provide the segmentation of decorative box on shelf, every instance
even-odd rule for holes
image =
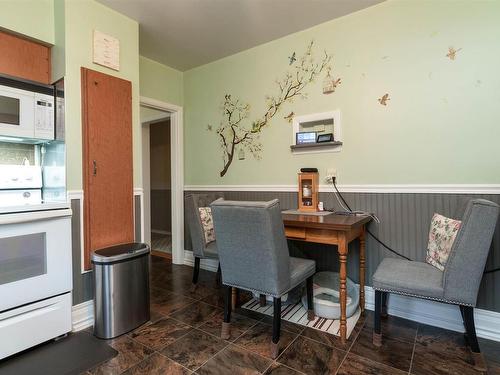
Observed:
[[[293,125],[292,144],[290,148],[293,154],[335,152],[341,151],[343,143],[342,138],[340,109],[335,111],[325,112],[293,117]],[[309,134],[312,133],[317,133],[317,140],[314,142],[300,143],[302,134]]]
[[[319,174],[316,172],[298,173],[298,210],[301,211],[311,212],[312,211],[317,211],[318,204],[319,182]]]

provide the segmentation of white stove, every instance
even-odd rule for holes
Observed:
[[[65,208],[69,206],[66,201],[65,190],[65,172],[64,167],[53,167],[47,166],[43,168],[36,166],[10,165],[0,165],[0,214],[18,212],[47,210]]]
[[[38,205],[42,204],[42,172],[41,167],[33,166],[7,165],[0,165],[0,207],[2,211],[6,208],[17,207],[29,205]]]
[[[0,165],[0,190],[9,189],[42,189],[42,172],[41,167],[37,166],[11,165]]]
[[[40,205],[42,202],[42,198],[41,189],[22,189],[20,190],[0,190],[0,207],[4,208],[11,207],[16,207],[30,205]]]
[[[25,349],[71,331],[71,292],[72,288],[71,245],[71,210],[67,208],[66,199],[56,208],[53,203],[44,203],[42,192],[43,187],[42,168],[37,166],[7,165],[0,165],[0,337],[15,337],[15,340],[0,340],[0,360]],[[56,173],[52,178],[52,184],[61,185]]]

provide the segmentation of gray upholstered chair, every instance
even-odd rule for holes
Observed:
[[[201,259],[218,259],[217,241],[213,241],[207,244],[205,242],[204,230],[201,222],[199,210],[200,207],[209,207],[211,203],[222,196],[221,194],[209,193],[202,194],[196,193],[186,195],[185,200],[185,206],[186,218],[192,244],[193,255],[195,260],[193,270],[192,287],[192,291],[195,291],[198,281]],[[217,283],[220,283],[220,264],[217,273]]]
[[[225,302],[224,319],[222,326],[222,339],[229,338],[231,306],[230,300],[232,287],[238,288],[273,297],[273,335],[271,345],[271,354],[275,359],[279,352],[279,347],[281,312],[281,297],[297,285],[307,280],[308,307],[308,320],[314,319],[313,305],[312,301],[313,277],[315,270],[315,262],[311,260],[290,257],[278,199],[267,202],[227,201],[220,199],[211,204],[220,262],[222,273],[222,283],[226,289],[224,293]]]
[[[472,352],[475,368],[480,371],[486,371],[486,365],[479,348],[476,335],[473,310],[476,304],[477,296],[499,212],[499,206],[492,202],[481,199],[472,199],[467,202],[462,219],[462,223],[454,242],[447,262],[443,272],[428,263],[390,258],[384,259],[373,276],[373,287],[375,291],[375,316],[373,342],[377,346],[381,346],[381,328],[380,319],[382,315],[386,315],[387,307],[387,294],[392,293],[433,300],[459,306],[462,316],[466,332],[466,340]]]

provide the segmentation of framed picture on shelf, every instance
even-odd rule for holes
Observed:
[[[334,138],[333,133],[329,133],[325,134],[319,134],[317,137],[317,143],[332,142],[334,141]]]
[[[297,132],[296,135],[296,144],[298,145],[303,144],[307,144],[316,143],[317,136],[317,132]]]

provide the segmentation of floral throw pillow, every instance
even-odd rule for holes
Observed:
[[[439,214],[435,213],[431,221],[427,251],[426,262],[443,271],[451,250],[453,244],[461,224],[461,221],[448,218]]]
[[[199,207],[199,213],[204,233],[205,240],[205,244],[207,244],[213,241],[215,241],[215,235],[212,216],[211,209],[210,207]]]

